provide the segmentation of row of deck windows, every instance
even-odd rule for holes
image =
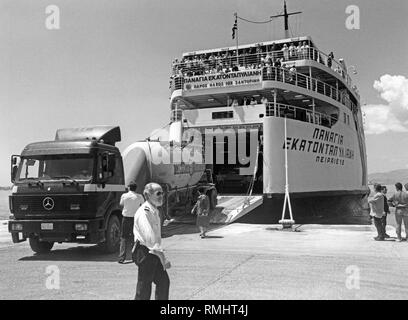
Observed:
[[[312,123],[324,126],[330,128],[337,122],[338,118],[337,114],[328,115],[323,113],[317,112],[313,112],[312,110],[299,107],[281,104],[276,104],[276,106],[269,103],[264,104],[265,109],[265,113],[260,113],[259,118],[274,116],[275,117],[285,117],[289,119],[293,119],[298,120],[304,122]],[[234,118],[234,111],[219,111],[211,113],[212,120],[229,120]],[[350,121],[350,119],[346,117],[345,113],[345,123]]]

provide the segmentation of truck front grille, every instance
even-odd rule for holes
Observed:
[[[87,209],[87,202],[84,196],[74,196],[76,195],[69,196],[65,195],[61,196],[52,195],[32,196],[23,195],[19,196],[13,197],[13,207],[15,212],[22,213],[58,213],[77,212],[82,211]],[[71,210],[71,204],[80,204],[80,210]],[[43,202],[45,198],[50,198],[51,200]],[[50,203],[54,205],[52,207]],[[48,209],[47,211],[46,206]]]

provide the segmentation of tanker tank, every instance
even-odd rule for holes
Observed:
[[[188,145],[184,147],[179,143],[158,141],[140,141],[132,144],[123,152],[123,156],[125,176],[125,182],[127,185],[133,180],[138,186],[137,192],[142,192],[145,185],[149,182],[155,182],[167,186],[169,190],[182,188],[196,185],[202,177],[205,170],[205,164],[202,163],[202,147]]]

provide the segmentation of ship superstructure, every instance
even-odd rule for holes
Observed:
[[[203,161],[212,168],[219,192],[246,192],[248,187],[280,206],[285,192],[285,147],[288,152],[289,182],[291,195],[303,211],[311,211],[305,208],[329,201],[336,206],[337,213],[353,213],[360,208],[362,198],[367,194],[367,167],[365,143],[359,93],[348,72],[354,70],[354,66],[347,67],[344,59],[335,59],[333,53],[328,54],[320,51],[309,35],[259,43],[183,53],[182,58],[174,60],[172,67],[171,93],[172,125],[181,127],[181,131],[194,129],[200,131],[203,139],[203,147],[207,156]],[[285,139],[284,123],[286,118],[287,124],[287,138]]]

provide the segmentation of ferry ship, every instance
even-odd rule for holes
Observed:
[[[257,194],[263,197],[262,210],[278,217],[281,213],[287,185],[294,214],[298,217],[358,215],[364,207],[368,190],[366,149],[359,93],[348,72],[356,69],[352,66],[348,68],[344,59],[336,60],[332,53],[328,54],[320,50],[310,36],[288,37],[279,40],[220,48],[187,52],[173,62],[171,80],[171,115],[170,136],[178,131],[178,140],[182,140],[182,131],[195,130],[201,133],[205,152],[204,163],[212,170],[219,194]],[[288,15],[285,4],[285,29],[287,33]],[[288,169],[285,175],[285,161]]]

